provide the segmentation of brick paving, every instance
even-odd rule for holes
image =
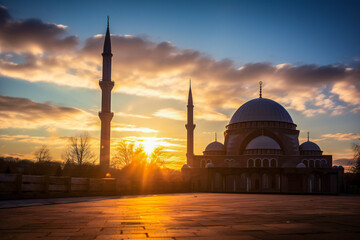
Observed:
[[[0,239],[38,239],[85,240],[142,239],[240,239],[248,240],[263,239],[294,239],[360,239],[360,196],[326,196],[292,195],[227,194],[197,194],[175,194],[121,197],[83,198],[79,201],[59,200],[46,201],[42,200],[43,204],[53,203],[50,205],[44,205],[36,204],[36,200],[32,200],[17,202],[0,202],[0,206],[11,206],[17,208],[6,208],[0,209]]]

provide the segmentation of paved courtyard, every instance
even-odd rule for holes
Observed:
[[[176,194],[141,196],[118,197],[114,198],[109,197],[68,199],[12,201],[0,202],[0,233],[0,239],[79,239],[83,240],[94,239],[98,240],[127,239],[261,239],[360,239],[360,196],[322,196],[286,195],[230,194],[200,194]]]

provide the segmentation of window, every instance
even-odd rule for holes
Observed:
[[[264,168],[268,168],[269,166],[269,160],[268,159],[264,159],[263,162],[263,166]]]
[[[272,159],[271,162],[271,168],[276,168],[277,167],[277,163],[275,159]]]
[[[248,162],[248,167],[250,168],[254,167],[254,160],[252,159],[251,158]]]

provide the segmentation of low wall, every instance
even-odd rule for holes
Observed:
[[[169,182],[159,181],[151,185],[143,185],[142,181],[132,182],[125,178],[88,178],[48,176],[25,175],[17,174],[0,174],[0,199],[33,198],[63,197],[78,196],[111,195],[149,194],[162,193],[171,193],[188,192],[188,190],[182,182],[173,183]]]
[[[46,176],[23,175],[19,174],[0,174],[0,198],[34,197],[55,196],[72,196],[95,195],[104,195],[127,194],[131,192],[130,184],[123,180],[119,180],[114,178],[86,178],[68,177]]]

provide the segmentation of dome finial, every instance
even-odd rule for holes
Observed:
[[[262,81],[259,82],[260,88],[260,92],[259,97],[262,98]]]
[[[307,133],[307,139],[309,143],[309,130]]]
[[[217,133],[215,131],[215,142],[217,142]]]

